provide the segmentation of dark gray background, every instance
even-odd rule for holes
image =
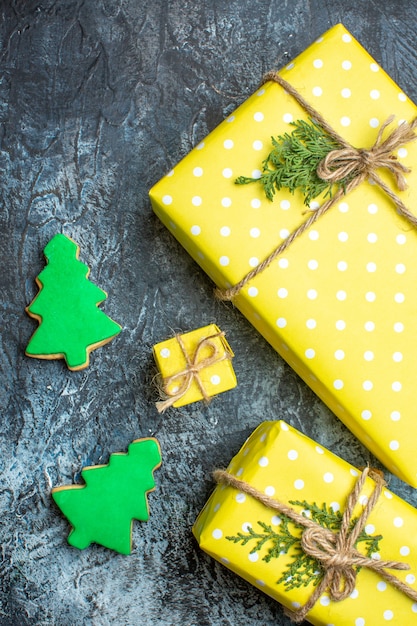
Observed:
[[[279,605],[199,551],[190,528],[212,489],[210,473],[215,466],[225,466],[254,428],[265,419],[283,418],[354,464],[378,464],[234,308],[213,299],[213,285],[153,215],[148,198],[149,188],[255,89],[264,71],[282,66],[333,24],[342,21],[412,98],[417,101],[417,61],[415,52],[417,9],[414,0],[87,0],[3,0],[0,4],[0,201],[1,252],[0,303],[1,327],[0,366],[1,447],[0,454],[0,625],[30,625],[283,626],[289,624]],[[23,312],[37,291],[34,279],[44,266],[43,248],[56,232],[65,232],[81,246],[81,259],[91,267],[90,279],[110,294],[102,309],[124,327],[114,342],[92,353],[90,368],[80,372],[68,372],[63,362],[25,358],[24,351],[36,323]],[[151,516],[149,522],[133,524],[134,554],[125,557],[95,545],[81,552],[67,545],[68,524],[50,499],[50,487],[75,482],[83,465],[106,463],[111,452],[124,451],[133,439],[151,435],[160,439],[164,465],[155,473],[157,488],[149,497]],[[152,346],[178,330],[191,330],[214,321],[225,331],[236,356],[234,364],[240,386],[216,398],[208,408],[201,403],[157,415]],[[390,476],[392,489],[416,505],[416,491]]]

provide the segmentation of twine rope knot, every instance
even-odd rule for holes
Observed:
[[[295,611],[286,610],[287,615],[296,623],[301,623],[323,593],[327,591],[331,600],[337,602],[348,598],[355,588],[358,569],[363,567],[375,571],[388,582],[413,600],[417,602],[417,592],[387,570],[410,570],[410,565],[400,561],[376,559],[364,555],[357,550],[355,546],[372,510],[377,502],[386,483],[379,472],[366,467],[358,478],[347,500],[339,531],[335,532],[322,526],[315,521],[299,513],[289,505],[270,497],[243,481],[223,470],[215,470],[214,475],[215,482],[225,484],[251,496],[269,508],[285,515],[303,529],[300,541],[303,551],[318,561],[324,573],[307,602]],[[373,490],[357,519],[351,519],[368,475],[373,478],[375,485]]]
[[[185,366],[182,370],[164,378],[162,382],[163,386],[162,393],[167,397],[155,404],[159,413],[163,412],[186,394],[195,380],[204,399],[207,403],[210,399],[200,375],[203,370],[215,364],[232,357],[227,350],[221,351],[220,348],[221,343],[214,339],[220,339],[225,336],[225,332],[221,331],[217,333],[203,338],[199,341],[195,350],[192,354],[189,353],[180,334],[176,334],[175,336],[185,360]],[[181,381],[179,387],[172,391],[168,388],[177,380]],[[201,359],[201,354],[204,348],[209,348],[210,354],[206,357]]]
[[[271,81],[278,84],[297,101],[313,120],[319,124],[342,148],[330,151],[320,163],[316,171],[318,176],[323,180],[336,183],[347,179],[349,182],[339,188],[330,199],[326,201],[316,210],[310,212],[306,220],[297,228],[259,264],[245,275],[238,283],[227,289],[215,289],[217,299],[228,301],[233,300],[247,284],[262,272],[304,232],[345,195],[367,180],[378,186],[392,201],[400,215],[406,219],[413,227],[417,228],[417,218],[405,205],[396,193],[382,179],[376,172],[382,168],[390,172],[393,176],[398,191],[403,191],[408,187],[404,174],[412,171],[399,162],[394,151],[406,144],[415,141],[417,137],[414,131],[417,126],[417,117],[410,122],[403,121],[383,139],[384,131],[394,120],[393,114],[381,125],[374,145],[368,149],[354,147],[341,136],[314,107],[310,105],[298,91],[275,71],[265,74],[262,84]]]
[[[361,183],[379,168],[385,168],[393,174],[398,191],[403,191],[408,187],[404,174],[412,171],[399,161],[394,151],[402,145],[416,139],[414,132],[415,122],[410,124],[403,122],[389,134],[387,138],[383,141],[383,134],[385,130],[394,120],[393,114],[382,124],[374,144],[370,149],[356,148],[350,145],[329,152],[320,163],[317,169],[317,174],[321,179],[335,184],[346,178],[353,178],[358,179],[357,184]]]

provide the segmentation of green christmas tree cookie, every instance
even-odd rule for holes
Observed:
[[[107,465],[88,467],[83,468],[81,475],[86,484],[57,487],[52,490],[52,497],[73,528],[68,537],[69,544],[80,549],[86,548],[93,542],[123,554],[131,554],[131,533],[133,520],[147,521],[149,517],[147,493],[155,488],[153,471],[161,465],[161,454],[158,440],[151,438],[134,440],[129,446],[127,453],[113,453]]]
[[[108,342],[121,331],[121,327],[98,308],[99,304],[107,298],[107,294],[88,280],[89,268],[78,260],[79,249],[76,243],[62,234],[58,234],[45,246],[44,253],[48,263],[36,280],[40,291],[26,310],[29,315],[38,320],[40,324],[30,340],[26,350],[26,355],[45,359],[64,358],[69,369],[78,370],[87,367],[89,363],[89,353],[96,348]]]

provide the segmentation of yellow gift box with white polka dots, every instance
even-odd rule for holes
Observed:
[[[282,421],[271,421],[260,424],[228,466],[228,472],[260,491],[285,504],[295,500],[303,502],[303,506],[315,504],[322,509],[324,505],[342,513],[348,496],[355,484],[360,471]],[[265,557],[272,546],[274,533],[279,532],[282,521],[276,513],[250,496],[230,486],[218,485],[195,522],[193,532],[201,548],[210,555],[258,588],[292,610],[306,603],[315,587],[312,583],[286,591],[283,583],[276,583],[288,569],[295,547],[267,561]],[[306,618],[313,624],[323,626],[379,626],[391,622],[400,626],[417,625],[417,603],[386,582],[375,572],[362,568],[357,575],[355,589],[348,598],[339,602],[330,601],[329,592],[324,592]],[[370,536],[381,535],[377,552],[371,554],[372,558],[406,563],[410,569],[391,572],[411,588],[417,591],[417,510],[384,487],[379,499],[367,520],[365,530]],[[367,477],[353,516],[358,516],[375,486],[373,480]],[[231,537],[247,536],[250,528],[258,535],[245,543],[232,541]],[[259,550],[252,550],[262,534],[269,536]],[[299,536],[301,531],[288,522],[291,533]],[[357,543],[357,549],[365,555],[365,543]],[[299,512],[304,509],[294,506]]]
[[[417,458],[415,443],[417,437],[415,360],[417,352],[417,233],[397,212],[394,204],[377,186],[365,181],[294,241],[286,251],[241,290],[233,303],[346,425],[394,473],[417,488]],[[301,107],[277,83],[267,82],[240,106],[149,192],[154,210],[167,227],[221,289],[237,283],[273,251],[306,217],[302,193],[280,190],[271,201],[266,198],[261,184],[235,185],[237,176],[259,176],[263,161],[271,150],[271,138],[292,131],[291,121],[308,117]],[[355,146],[368,147],[374,144],[379,128],[391,114],[397,115],[393,124],[416,117],[417,108],[342,25],[336,25],[279,73],[327,119],[331,126]],[[412,211],[417,207],[417,141],[397,150],[400,162],[410,168],[407,191],[399,192],[389,174],[377,172]]]
[[[173,407],[179,407],[204,399],[203,391],[208,398],[233,388],[237,385],[236,377],[232,364],[233,352],[224,335],[216,324],[212,324],[180,335],[181,344],[176,336],[156,344],[153,348],[155,361],[162,378],[162,386],[169,397],[175,396],[183,385],[189,371],[200,364],[209,363],[198,371],[199,385],[196,376],[191,377],[190,384],[182,395],[173,403]],[[217,352],[213,357],[213,346]],[[164,381],[168,381],[167,385]]]

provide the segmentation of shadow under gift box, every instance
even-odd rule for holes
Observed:
[[[361,472],[281,420],[263,423],[255,430],[229,465],[228,472],[260,491],[285,504],[292,500],[305,501],[305,505],[312,504],[343,513],[347,499]],[[313,583],[287,591],[283,583],[276,584],[293,559],[294,548],[267,561],[265,557],[273,544],[273,540],[267,540],[258,551],[252,551],[258,540],[252,538],[245,544],[232,541],[229,537],[247,536],[249,528],[260,535],[280,532],[282,521],[277,513],[252,497],[229,486],[218,485],[207,502],[194,524],[193,533],[202,549],[255,586],[291,610],[305,604],[315,589]],[[334,625],[379,626],[390,622],[410,626],[417,623],[417,603],[389,584],[377,573],[364,567],[357,573],[355,589],[348,598],[339,602],[332,602],[325,591],[307,616],[307,620],[316,625]],[[416,576],[417,568],[417,510],[384,487],[377,503],[367,519],[365,529],[370,536],[382,535],[378,552],[372,554],[372,558],[408,563],[410,570],[391,572],[417,592]],[[374,481],[367,477],[353,515],[359,516],[374,487]],[[289,522],[288,526],[292,534],[300,536],[302,532]],[[363,555],[367,545],[361,541],[356,547]],[[300,513],[304,506],[293,506]]]
[[[415,441],[417,434],[417,388],[415,370],[417,347],[417,233],[382,190],[366,181],[339,201],[265,270],[246,285],[234,299],[235,305],[341,420],[392,472],[417,488],[417,459]],[[257,176],[272,147],[270,137],[293,131],[290,121],[309,118],[297,102],[277,83],[265,83],[151,189],[150,196],[154,212],[221,290],[237,283],[306,219],[303,194],[283,189],[268,201],[259,182],[236,186],[235,179],[240,175]],[[393,124],[416,117],[417,108],[340,23],[335,26],[279,73],[299,91],[345,139],[358,148],[374,145],[379,128],[391,114],[397,115]],[[390,174],[378,169],[378,174],[412,211],[417,205],[417,167],[407,174],[408,190],[399,193]],[[399,160],[411,169],[417,161],[417,141],[397,151]]]

